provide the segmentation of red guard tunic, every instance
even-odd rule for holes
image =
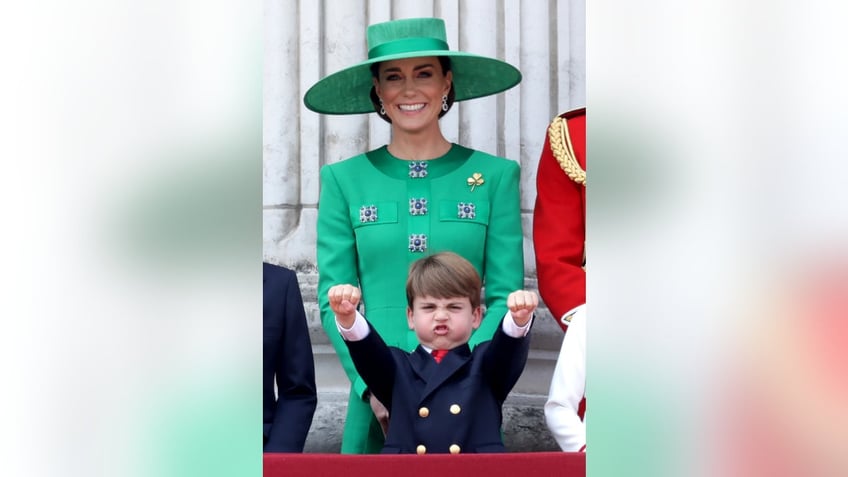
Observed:
[[[585,303],[585,232],[586,108],[582,108],[559,115],[551,122],[538,166],[537,181],[537,196],[534,213],[533,234],[539,290],[543,300],[563,330],[567,329],[570,313],[578,306]]]

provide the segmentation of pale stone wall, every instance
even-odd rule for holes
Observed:
[[[310,326],[320,395],[318,408],[306,449],[310,451],[337,451],[348,383],[322,329],[316,299],[317,272],[315,265],[316,225],[320,167],[385,144],[389,141],[390,127],[375,115],[325,116],[308,111],[301,102],[304,92],[321,77],[366,58],[366,25],[397,18],[436,16],[445,19],[450,48],[504,59],[522,70],[523,83],[503,94],[456,104],[441,121],[447,140],[518,161],[522,165],[521,198],[524,239],[526,287],[536,289],[536,274],[531,237],[536,168],[550,118],[563,111],[585,106],[585,0],[522,1],[518,0],[323,0],[298,0],[285,2],[265,0],[263,204],[263,259],[298,270]],[[505,410],[505,438],[514,450],[539,450],[556,448],[544,429],[541,411],[562,333],[544,308],[533,327],[531,359]]]

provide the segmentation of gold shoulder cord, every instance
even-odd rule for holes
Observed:
[[[562,168],[571,180],[584,186],[586,183],[586,172],[580,165],[575,156],[568,131],[566,119],[557,116],[551,123],[548,129],[551,149],[554,156]]]

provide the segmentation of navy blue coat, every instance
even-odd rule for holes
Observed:
[[[295,271],[263,262],[263,435],[265,452],[302,452],[317,402],[313,355],[301,293]],[[274,387],[275,378],[279,396],[275,398]]]
[[[420,345],[411,353],[387,345],[371,326],[369,335],[363,340],[346,342],[357,370],[371,391],[389,410],[390,415],[388,431],[382,453],[468,453],[505,452],[501,434],[503,402],[521,375],[529,352],[529,336],[514,339],[505,334],[500,325],[492,340],[480,343],[472,352],[467,344],[453,349],[438,364]]]

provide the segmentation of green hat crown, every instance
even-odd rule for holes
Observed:
[[[444,20],[437,18],[411,18],[380,23],[369,26],[367,30],[368,60],[329,75],[312,86],[304,96],[304,103],[310,110],[327,114],[355,114],[375,112],[369,96],[372,85],[371,65],[378,62],[417,57],[436,56],[450,57],[455,99],[461,101],[491,95],[508,89],[520,83],[521,73],[514,67],[497,59],[456,51],[451,51],[447,42]]]
[[[422,19],[408,19],[382,23],[369,26],[367,32],[367,39],[369,47],[368,55],[369,59],[392,55],[425,51],[450,50],[446,38],[446,32],[443,20],[435,18],[426,18]]]

